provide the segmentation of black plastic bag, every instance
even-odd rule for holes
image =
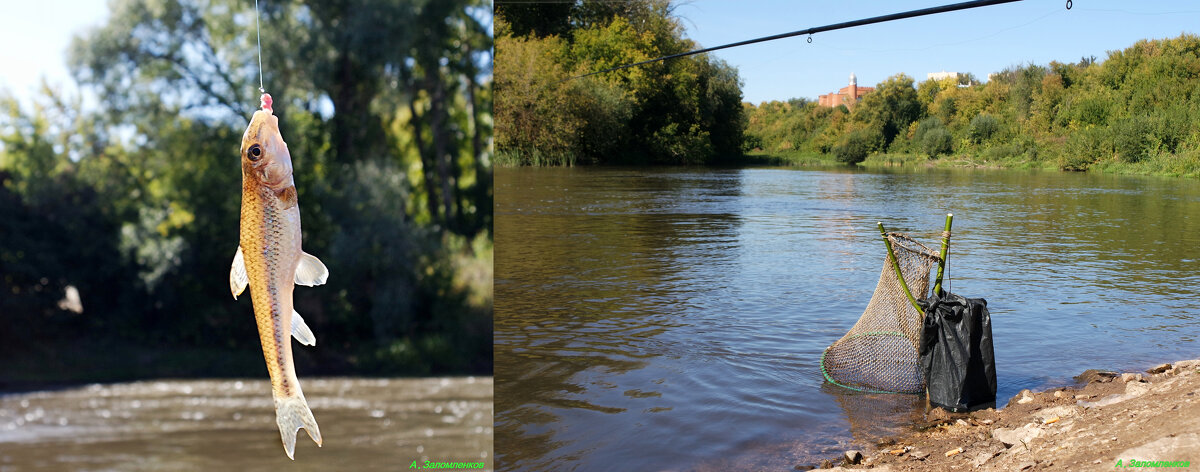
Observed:
[[[971,299],[948,293],[920,301],[926,310],[919,349],[919,355],[927,385],[928,396],[931,404],[955,412],[965,411],[977,406],[995,402],[997,385],[990,316],[984,299]]]

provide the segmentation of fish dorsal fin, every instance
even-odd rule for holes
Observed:
[[[246,271],[242,249],[239,245],[234,257],[231,269],[229,282],[232,294],[235,300],[245,290],[248,285],[248,276]]]
[[[316,342],[314,334],[297,311],[293,310],[292,329],[292,335],[296,340],[302,344],[314,347]]]
[[[321,285],[326,282],[328,275],[328,270],[322,262],[314,256],[302,252],[300,258],[296,271],[294,281],[296,285],[313,286]]]

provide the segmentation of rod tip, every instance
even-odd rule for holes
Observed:
[[[947,213],[948,218],[949,217],[953,217],[953,213]]]

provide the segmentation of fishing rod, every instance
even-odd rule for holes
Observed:
[[[569,78],[571,80],[661,61],[756,43],[824,32],[909,18],[976,8],[1000,4],[1016,2],[1021,0],[974,0],[964,2],[921,9],[844,22],[742,41],[698,50],[668,55],[635,63],[624,65]],[[1069,10],[1072,5],[1071,0],[1067,0],[1066,6]],[[813,41],[810,36],[807,42]]]

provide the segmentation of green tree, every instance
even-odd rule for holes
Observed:
[[[852,115],[855,121],[863,123],[879,132],[882,137],[882,149],[887,149],[900,132],[908,128],[911,123],[918,120],[921,115],[921,107],[912,78],[904,74],[899,74],[889,78],[877,86],[874,91],[865,95],[860,103],[855,107]]]
[[[982,113],[971,119],[968,131],[968,136],[973,143],[980,144],[985,142],[992,138],[998,131],[1000,126],[999,120],[990,114],[986,113]]]
[[[921,150],[932,158],[936,158],[940,155],[945,154],[949,154],[953,149],[953,138],[949,132],[944,128],[935,128],[922,136],[921,143]]]
[[[845,135],[833,149],[833,152],[839,162],[852,165],[864,161],[870,153],[877,151],[882,145],[883,138],[880,132],[873,128],[867,128],[863,129],[857,129]]]
[[[1086,57],[1076,63],[1052,62],[1046,66],[1032,64],[1012,67],[991,75],[988,83],[926,80],[912,91],[911,80],[899,75],[888,79],[856,106],[849,124],[838,109],[818,108],[824,112],[776,102],[745,106],[748,116],[746,134],[761,140],[766,150],[805,149],[825,153],[862,156],[856,149],[943,155],[951,152],[988,161],[1026,162],[1072,170],[1087,170],[1098,164],[1113,170],[1109,164],[1124,163],[1123,170],[1193,174],[1200,164],[1200,117],[1196,91],[1200,76],[1200,38],[1186,33],[1174,39],[1140,41],[1123,50],[1110,52],[1104,61]],[[865,142],[861,130],[876,130],[887,147],[872,148],[856,145]]]
[[[580,2],[571,9],[569,28],[559,35],[539,38],[523,12],[507,7],[499,8],[497,54],[503,58],[507,54],[524,64],[543,63],[539,70],[501,65],[496,114],[515,118],[512,128],[503,125],[497,132],[498,151],[514,164],[567,163],[693,164],[715,162],[741,153],[744,128],[740,84],[736,71],[721,61],[704,56],[694,56],[612,71],[580,79],[572,77],[696,48],[695,44],[683,36],[684,30],[669,2],[660,0],[640,0],[628,2]],[[542,51],[535,61],[525,49],[532,46]],[[505,11],[514,11],[513,20],[522,24],[509,26]],[[558,127],[536,129],[539,123],[564,123]]]
[[[47,353],[60,346],[103,354],[112,348],[162,350],[152,365],[87,375],[236,375],[259,372],[261,364],[228,360],[231,348],[253,361],[258,341],[253,323],[246,323],[249,304],[232,301],[226,279],[237,242],[240,199],[237,148],[248,117],[258,104],[258,73],[253,6],[230,0],[116,0],[105,24],[74,39],[67,59],[76,81],[99,98],[96,108],[84,108],[81,100],[46,92],[31,112],[6,99],[6,115],[0,118],[0,203],[10,212],[31,217],[0,231],[0,273],[8,290],[24,294],[0,303],[0,320],[20,324],[36,319],[50,320],[34,341]],[[296,306],[322,340],[323,350],[297,354],[331,373],[409,373],[490,372],[491,124],[490,4],[473,0],[432,1],[358,0],[347,2],[300,0],[262,4],[264,80],[292,155],[304,230],[304,249],[322,258],[333,274],[325,288],[296,291]],[[81,322],[54,306],[68,284],[79,289],[87,313],[104,313]],[[186,355],[186,350],[213,351],[216,357]],[[251,370],[213,370],[232,363]]]
[[[577,152],[573,138],[584,124],[584,119],[572,113],[565,103],[570,103],[571,85],[565,81],[567,74],[556,60],[563,46],[561,41],[554,37],[542,39],[501,36],[496,41],[497,61],[495,114],[497,118],[496,131],[496,143],[501,152],[511,152],[526,156],[539,155],[559,159]]]
[[[496,0],[495,5],[496,17],[504,17],[507,30],[502,32],[497,24],[497,38],[509,35],[518,37],[541,38],[549,36],[560,36],[569,32],[571,28],[571,19],[579,8],[577,2],[537,2]]]

